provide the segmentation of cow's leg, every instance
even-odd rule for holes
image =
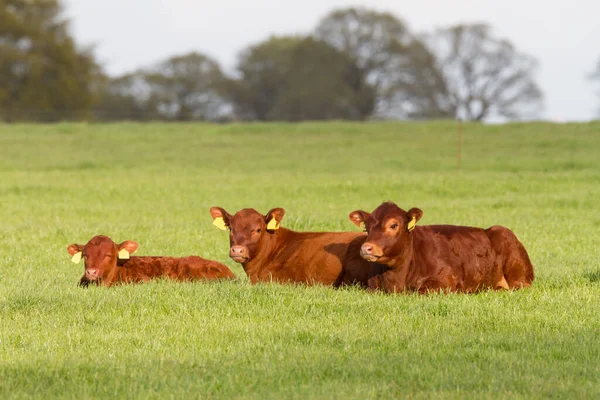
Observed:
[[[509,289],[509,286],[504,276],[503,274],[499,282],[497,282],[495,286],[495,290],[498,290]]]
[[[504,227],[498,226],[494,226],[486,230],[488,236],[497,255],[499,264],[502,268],[503,276],[498,282],[497,287],[506,284],[507,288],[516,289],[526,287],[530,287],[534,277],[533,267],[525,248],[512,231]]]

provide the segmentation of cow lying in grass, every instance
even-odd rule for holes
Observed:
[[[210,211],[214,225],[223,230],[230,229],[230,245],[229,255],[234,261],[241,263],[251,282],[272,281],[287,283],[291,282],[311,284],[319,283],[326,285],[359,284],[366,287],[370,263],[360,257],[359,250],[366,237],[365,233],[351,232],[330,233],[326,232],[296,232],[279,226],[285,212],[283,208],[273,208],[265,216],[253,209],[244,209],[232,215],[219,207],[212,207]]]
[[[534,276],[533,268],[526,250],[513,232],[503,226],[493,226],[485,230],[480,228],[448,225],[415,226],[424,213],[416,207],[406,212],[390,201],[382,204],[370,214],[360,209],[349,214],[350,220],[359,227],[364,223],[368,236],[360,251],[362,257],[369,261],[378,263],[372,265],[368,283],[371,289],[381,289],[387,292],[395,292],[409,290],[424,292],[436,290],[472,292],[486,288],[499,289],[513,289],[531,286]]]
[[[73,262],[78,263],[83,257],[85,264],[85,272],[78,285],[85,287],[92,283],[108,286],[121,283],[133,283],[161,277],[180,281],[199,280],[232,279],[236,277],[227,266],[215,261],[206,260],[197,256],[191,256],[178,258],[174,257],[153,257],[149,256],[129,257],[138,249],[138,243],[131,241],[126,241],[119,244],[114,243],[109,237],[100,235],[92,238],[86,245],[72,244],[67,248]]]

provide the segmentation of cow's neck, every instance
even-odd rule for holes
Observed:
[[[394,257],[389,264],[391,268],[383,274],[383,278],[387,291],[402,291],[410,287],[412,282],[412,275],[411,273],[414,269],[414,251],[413,249],[414,243],[411,239],[409,245],[404,247],[398,255],[399,256]]]
[[[118,258],[117,264],[107,272],[103,278],[103,285],[110,286],[118,282],[126,281],[131,274],[131,269],[126,267],[127,263],[131,262],[134,257],[124,260]]]
[[[110,286],[120,279],[119,276],[119,269],[123,269],[120,265],[124,264],[122,260],[118,260],[116,264],[109,270],[104,272],[102,279],[102,285],[109,286]]]
[[[284,248],[286,239],[295,232],[285,228],[279,228],[279,229],[265,238],[261,244],[259,252],[248,262],[243,264],[243,268],[253,283],[257,281],[261,273],[270,267],[277,254]]]

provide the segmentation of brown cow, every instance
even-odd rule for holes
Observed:
[[[230,256],[234,261],[241,263],[252,284],[261,281],[291,282],[339,286],[343,284],[359,284],[366,287],[370,263],[360,257],[359,250],[367,236],[363,233],[355,232],[296,232],[279,226],[285,212],[283,208],[273,208],[265,216],[253,209],[243,209],[232,216],[221,207],[211,207],[210,212],[214,223],[219,229],[230,229]]]
[[[473,227],[446,225],[415,226],[424,213],[418,208],[413,208],[406,212],[390,201],[382,204],[370,214],[360,209],[349,214],[350,220],[359,227],[364,223],[368,234],[367,240],[362,244],[360,254],[367,260],[385,265],[373,264],[369,277],[369,288],[374,289],[382,289],[388,292],[411,290],[422,292],[433,290],[472,292],[486,288],[501,289],[511,289],[531,286],[534,276],[533,268],[526,250],[511,230],[501,226],[493,226],[487,229]]]
[[[236,277],[227,266],[215,261],[206,260],[197,256],[191,256],[178,258],[172,257],[154,257],[148,256],[132,257],[128,256],[137,250],[138,244],[132,241],[125,241],[119,244],[114,243],[109,237],[100,235],[92,238],[86,245],[72,244],[67,249],[69,254],[73,256],[72,261],[78,264],[82,257],[85,262],[85,272],[78,285],[85,287],[92,283],[110,286],[115,284],[145,281],[155,278],[163,277],[180,281],[198,280],[232,279]]]

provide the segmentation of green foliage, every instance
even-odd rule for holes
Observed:
[[[95,62],[90,50],[79,50],[69,33],[66,20],[62,17],[60,5],[57,0],[1,0],[0,5],[0,83],[0,119],[7,121],[29,120],[52,121],[67,119],[80,119],[87,116],[94,99],[99,69]]]
[[[348,8],[334,10],[321,19],[315,30],[316,37],[349,54],[366,73],[374,75],[389,72],[388,68],[392,57],[399,54],[395,52],[397,44],[407,45],[413,40],[412,35],[404,22],[392,14],[365,8]]]
[[[391,102],[394,97],[398,97],[399,82],[414,81],[416,71],[412,69],[410,60],[414,57],[410,50],[415,39],[405,23],[391,13],[377,11],[365,8],[350,8],[334,10],[321,19],[315,29],[314,36],[348,55],[354,62],[363,79],[373,86],[377,110],[371,108],[369,115],[376,110],[380,116],[393,110],[394,106]]]
[[[597,200],[600,196],[600,124],[554,124],[465,125],[462,169],[456,170],[456,124],[449,122],[424,123],[182,124],[117,124],[0,125],[0,398],[106,398],[111,397],[174,398],[597,398],[600,394],[600,320],[597,313],[600,296]],[[270,285],[250,286],[239,265],[228,260],[228,235],[213,228],[208,208],[217,204],[231,211],[250,206],[262,211],[278,206],[287,209],[282,225],[296,230],[339,231],[356,229],[346,215],[356,208],[373,209],[384,200],[393,200],[404,207],[418,206],[424,210],[423,224],[445,223],[484,226],[499,224],[512,228],[525,245],[536,268],[536,279],[531,290],[426,296],[370,294],[357,289]],[[118,240],[138,240],[141,255],[200,255],[225,262],[240,278],[238,282],[182,284],[167,282],[85,290],[75,287],[84,269],[71,263],[65,246],[104,233]]]
[[[102,96],[95,108],[95,116],[101,120],[172,120],[176,121],[207,120],[215,120],[219,118],[225,105],[222,95],[224,80],[219,64],[214,60],[203,54],[193,52],[184,55],[174,56],[158,63],[154,66],[115,78],[108,78],[104,85]]]
[[[312,38],[294,37],[272,37],[266,41],[251,47],[242,53],[238,65],[240,79],[230,81],[225,90],[232,102],[240,118],[245,119],[298,121],[298,120],[363,119],[371,114],[375,101],[373,88],[365,82],[362,75],[351,58],[347,55],[322,42],[317,41]]]
[[[121,121],[126,120],[141,121],[164,120],[158,109],[158,102],[155,96],[151,96],[149,86],[146,81],[144,72],[140,71],[135,72],[112,78],[108,77],[104,77],[101,85],[101,89],[98,102],[94,106],[93,110],[94,118],[101,121]]]
[[[218,87],[223,82],[223,76],[218,63],[203,54],[195,53],[190,53],[180,56],[175,56],[163,61],[146,73],[145,79],[150,86],[150,97],[156,99],[158,111],[164,114],[166,118],[180,121],[216,119],[223,102],[217,94]]]

